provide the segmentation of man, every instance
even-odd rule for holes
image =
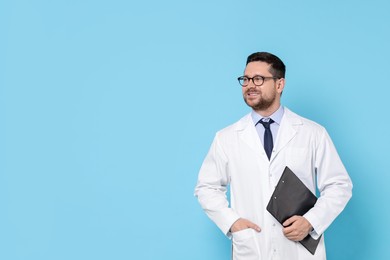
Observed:
[[[296,260],[326,259],[323,233],[344,208],[352,195],[352,183],[326,130],[321,126],[292,112],[288,108],[281,106],[281,97],[285,84],[285,66],[279,58],[272,54],[264,52],[253,53],[248,57],[244,76],[237,78],[242,86],[243,98],[247,105],[252,108],[252,112],[234,124],[218,132],[200,170],[195,194],[206,213],[227,236],[233,239],[233,259],[239,260],[264,259]],[[293,216],[281,224],[265,209],[286,165],[290,168],[315,195],[317,185],[320,195],[314,207],[302,216]],[[298,242],[309,235],[320,241],[314,256]],[[230,184],[230,207],[225,193]]]

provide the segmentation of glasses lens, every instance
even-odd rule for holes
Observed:
[[[253,79],[255,85],[257,86],[261,86],[263,84],[264,80],[264,78],[260,76],[255,76]]]
[[[240,85],[244,86],[248,84],[248,78],[246,77],[239,77],[238,80]]]

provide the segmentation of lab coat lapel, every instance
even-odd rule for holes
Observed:
[[[263,150],[262,152],[263,147],[259,138],[257,132],[250,114],[249,114],[241,120],[239,125],[238,126],[237,131],[238,129],[238,134],[243,141],[245,143],[253,150],[254,150],[256,154],[262,154]]]
[[[285,110],[277,136],[275,147],[274,146],[275,152],[272,154],[271,161],[277,156],[279,152],[281,152],[296,135],[297,133],[297,125],[301,125],[302,121],[297,117],[295,117],[293,113],[289,110],[286,107]]]

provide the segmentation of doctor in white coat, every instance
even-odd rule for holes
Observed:
[[[218,132],[201,167],[195,193],[204,211],[228,237],[232,238],[233,248],[232,257],[236,260],[299,260],[326,259],[324,236],[321,236],[324,232],[345,207],[352,195],[352,183],[326,130],[321,126],[294,113],[281,105],[280,98],[285,85],[285,66],[279,58],[272,54],[263,51],[249,55],[244,75],[239,78],[244,99],[247,105],[253,110],[237,122]],[[283,170],[287,165],[315,195],[316,185],[320,194],[314,207],[302,216],[293,216],[281,224],[265,209]],[[314,256],[298,242],[308,235],[320,241]],[[267,131],[259,121],[273,121],[270,125],[271,137],[271,150],[264,148],[264,141],[270,146],[270,136],[263,137]],[[230,206],[225,192],[230,186]]]

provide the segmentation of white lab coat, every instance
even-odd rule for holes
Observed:
[[[289,260],[301,260],[326,259],[325,245],[322,237],[315,255],[311,255],[301,244],[287,239],[282,232],[283,227],[265,208],[286,165],[303,181],[314,194],[317,185],[320,195],[314,207],[303,216],[313,225],[314,231],[310,234],[316,239],[322,234],[345,207],[352,194],[352,183],[326,130],[321,126],[292,112],[286,108],[285,109],[270,161],[267,157],[256,130],[250,113],[234,124],[220,131],[216,135],[209,152],[204,161],[200,171],[197,185],[195,189],[195,194],[206,213],[227,236],[232,238],[233,248],[233,260],[268,260],[272,259]],[[255,223],[261,227],[262,231],[258,233],[252,229],[243,230],[232,234],[228,231],[232,225],[239,218],[245,218]],[[230,208],[226,194],[226,189],[230,183]]]

